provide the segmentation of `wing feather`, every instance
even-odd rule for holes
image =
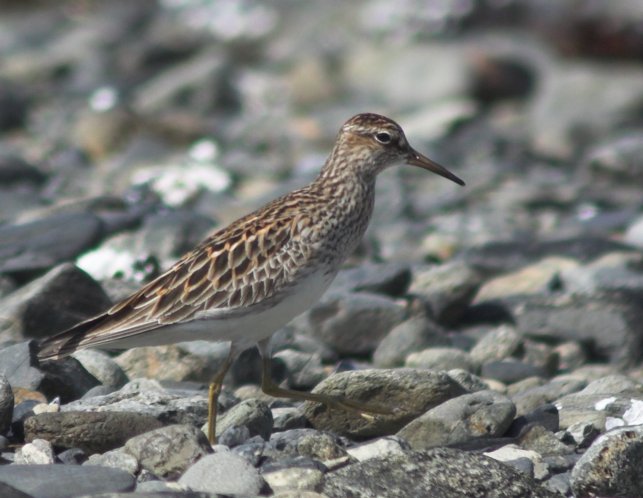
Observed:
[[[298,228],[309,224],[299,220],[307,215],[295,204],[290,211],[280,210],[280,218],[275,219],[270,209],[274,202],[261,211],[243,218],[226,229],[218,231],[181,259],[170,269],[129,297],[116,304],[104,313],[79,324],[42,342],[39,357],[43,359],[60,358],[85,347],[102,346],[165,326],[194,319],[199,312],[219,310],[223,316],[242,308],[249,310],[276,295],[286,286],[292,275],[291,253],[305,252]]]

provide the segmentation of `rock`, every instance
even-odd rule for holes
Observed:
[[[34,342],[30,341],[16,344],[0,350],[0,374],[5,375],[13,388],[24,388],[31,391],[40,391],[50,398],[59,397],[64,402],[80,398],[84,393],[94,386],[98,385],[98,381],[82,367],[78,361],[72,358],[60,361],[50,362],[40,365],[37,358],[37,348]]]
[[[5,434],[8,429],[9,429],[12,419],[14,407],[14,394],[8,380],[4,375],[0,374],[0,434]]]
[[[575,444],[578,448],[583,449],[589,447],[594,440],[600,435],[600,429],[590,422],[578,422],[571,425],[566,429],[562,438],[563,442]]]
[[[362,292],[387,295],[393,297],[402,297],[406,292],[412,279],[411,270],[408,265],[396,262],[386,263],[369,263],[367,262],[353,268],[343,269],[340,271],[331,285],[329,292]]]
[[[314,354],[302,352],[291,349],[286,349],[273,354],[273,360],[278,360],[284,363],[286,367],[288,386],[296,390],[310,390],[327,376],[327,372],[325,371],[319,354]]]
[[[543,427],[553,433],[559,431],[559,418],[557,408],[552,404],[542,404],[534,410],[528,413],[516,417],[507,431],[507,436],[517,436],[521,434],[526,427],[533,425],[538,425]]]
[[[510,425],[515,414],[515,407],[508,398],[492,391],[481,391],[471,394],[465,394],[444,402],[412,421],[400,430],[397,435],[407,441],[416,450],[451,444],[464,443],[477,438],[492,438],[502,436]]]
[[[50,442],[42,439],[33,439],[31,443],[25,444],[16,452],[14,464],[26,464],[31,465],[36,464],[40,465],[53,464],[55,460],[54,452]]]
[[[97,396],[72,402],[61,407],[62,411],[105,412],[132,412],[151,416],[165,423],[174,423],[198,425],[202,425],[207,417],[207,397],[202,393],[187,393],[183,392],[175,393],[165,389],[156,381],[143,379],[131,381],[118,391],[102,396]],[[227,397],[223,395],[219,398],[222,403],[226,401]],[[226,408],[227,404],[222,405]]]
[[[229,429],[235,427],[248,427],[250,437],[257,435],[268,441],[273,427],[273,420],[272,413],[267,404],[260,400],[256,399],[247,399],[232,407],[217,419],[216,430],[217,436]]]
[[[170,479],[175,479],[201,458],[210,452],[210,446],[204,433],[195,427],[186,425],[172,425],[147,432],[129,439],[125,444],[123,451],[135,457],[138,461],[140,466],[158,476]]]
[[[575,446],[569,446],[561,442],[553,433],[541,425],[535,424],[527,429],[521,434],[519,441],[520,446],[524,449],[535,451],[544,457],[551,456],[574,454]]]
[[[226,451],[222,451],[214,454],[205,456],[190,466],[178,480],[179,484],[186,486],[195,491],[217,494],[254,496],[260,493],[264,485],[264,481],[255,468],[250,465],[246,460],[232,453]]]
[[[489,363],[489,362],[506,359],[516,355],[522,346],[523,340],[514,328],[507,325],[502,325],[492,329],[481,338],[470,351],[470,355],[473,360],[479,364]]]
[[[634,425],[643,423],[643,398],[640,394],[635,397],[624,395],[596,394],[587,394],[582,392],[570,394],[559,399],[555,403],[560,415],[560,428],[565,429],[579,422],[592,423],[599,431],[608,430],[615,427],[626,425]]]
[[[119,470],[95,466],[59,465],[6,465],[0,467],[0,483],[4,483],[29,495],[51,498],[63,498],[71,496],[96,495],[103,493],[125,493],[133,490],[135,486],[135,478],[129,473]]]
[[[380,368],[392,368],[402,366],[407,356],[411,353],[430,347],[447,346],[450,342],[442,328],[426,317],[422,316],[414,316],[394,327],[380,342],[373,355],[373,363]]]
[[[477,270],[485,274],[492,274],[505,273],[519,269],[549,256],[564,257],[583,263],[587,263],[607,253],[621,251],[631,251],[631,247],[625,244],[605,238],[586,236],[572,238],[564,238],[553,240],[529,240],[519,239],[511,241],[495,241],[466,250],[462,255],[465,262]]]
[[[530,412],[545,404],[554,402],[563,396],[579,391],[586,386],[586,382],[575,379],[553,379],[549,382],[541,384],[542,379],[536,379],[540,382],[533,387],[521,389],[515,394],[510,394],[512,400],[515,404],[517,409],[517,414],[520,416],[525,415]]]
[[[69,262],[54,268],[43,276],[14,292],[0,302],[0,315],[5,319],[0,336],[0,340],[9,340],[20,341],[26,338],[44,338],[66,329],[91,316],[103,311],[111,304],[101,287],[85,273]]]
[[[480,373],[483,378],[489,378],[498,380],[504,383],[513,383],[533,376],[540,377],[546,377],[546,372],[543,368],[520,361],[508,359],[508,360],[493,361],[483,364],[481,368]]]
[[[138,460],[133,456],[125,452],[121,449],[116,449],[100,454],[91,455],[83,465],[90,466],[101,466],[123,470],[135,476],[139,469]]]
[[[469,354],[456,348],[445,348],[435,347],[422,350],[415,353],[411,353],[406,359],[405,366],[411,368],[418,368],[438,370],[446,370],[450,368],[461,369],[467,371],[475,371],[475,366]]]
[[[639,248],[643,248],[643,217],[638,217],[627,229],[624,238],[624,242],[630,244]]]
[[[91,350],[87,349],[78,351],[73,354],[74,358],[79,361],[81,365],[103,385],[115,389],[119,389],[125,385],[129,380],[126,374],[116,362],[107,354],[98,350]]]
[[[516,463],[523,460],[527,460],[531,464],[529,470],[524,473],[532,477],[534,476],[534,466],[538,464],[543,465],[541,455],[534,451],[522,449],[515,445],[510,444],[489,452],[485,452],[484,455],[506,464],[510,465],[518,470]]]
[[[62,262],[71,260],[97,242],[103,234],[103,224],[99,217],[91,213],[61,213],[19,225],[5,225],[0,228],[0,273],[29,272],[47,270]],[[58,289],[64,293],[72,292],[79,299],[86,298],[85,304],[90,308],[78,308],[83,312],[98,304],[76,288],[63,286]],[[62,316],[41,324],[50,327],[51,332],[56,331],[55,325],[62,320]],[[73,266],[65,263],[62,268]],[[53,292],[52,299],[57,296]],[[20,295],[26,295],[21,290]]]
[[[433,316],[439,324],[452,325],[458,322],[465,309],[469,305],[481,282],[481,278],[477,272],[462,262],[456,262],[434,267],[430,267],[422,271],[415,271],[409,293],[419,295],[428,302]]]
[[[643,496],[643,482],[640,477],[640,469],[638,463],[643,457],[643,425],[616,428],[600,436],[585,452],[574,467],[571,474],[572,486],[575,495],[580,496]]]
[[[116,358],[116,362],[130,378],[148,378],[161,380],[209,382],[219,368],[219,363],[210,362],[208,357],[191,354],[178,345],[164,345],[160,346],[134,348],[124,352]]]
[[[297,407],[277,407],[272,409],[273,421],[273,432],[280,432],[292,429],[307,427],[307,420],[300,409]]]
[[[487,281],[479,290],[473,302],[475,304],[504,298],[517,295],[546,295],[551,291],[552,285],[563,271],[579,268],[579,264],[575,259],[551,256],[530,265],[524,267],[514,272],[497,277]]]
[[[520,299],[510,305],[517,329],[545,341],[552,339],[557,341],[566,340],[592,342],[596,356],[608,359],[615,364],[623,366],[635,364],[639,359],[641,338],[636,325],[643,319],[639,304],[640,296],[623,291],[606,292],[591,295],[533,296],[527,299]]]
[[[308,333],[319,337],[342,355],[365,355],[373,352],[382,338],[394,327],[404,320],[406,313],[404,306],[386,297],[380,295],[363,293],[351,293],[347,294],[326,297],[306,313],[309,326]]]
[[[447,372],[450,377],[459,384],[468,392],[474,392],[492,389],[488,382],[469,372],[461,369],[452,369]],[[493,390],[500,392],[500,390],[494,388]]]
[[[38,438],[47,440],[58,447],[67,448],[79,448],[88,453],[101,453],[121,446],[133,437],[161,426],[160,422],[149,415],[127,412],[79,412],[67,411],[59,413],[42,413],[28,418],[24,423],[25,437],[26,441],[32,441]]]
[[[275,494],[287,491],[315,491],[321,488],[322,482],[324,477],[324,473],[318,469],[310,468],[291,467],[267,472],[263,472],[262,476]]]
[[[23,492],[18,490],[18,489],[3,482],[0,482],[0,495],[6,498],[32,498],[32,496]]]
[[[553,498],[557,495],[547,490],[530,478],[497,461],[482,455],[446,448],[435,448],[430,450],[420,451],[408,451],[401,454],[388,455],[349,465],[326,475],[321,493],[338,498],[366,498],[374,497],[387,498],[407,496],[429,496],[437,498],[452,498],[464,496],[471,498],[513,498],[519,496],[523,498]]]
[[[324,405],[306,402],[304,406],[304,413],[314,427],[320,430],[326,430],[356,438],[364,438],[392,434],[419,415],[447,400],[465,393],[464,389],[443,372],[408,369],[396,369],[394,370],[368,370],[338,373],[330,376],[315,388],[313,392],[345,397],[354,401],[367,403],[390,410],[397,409],[395,413],[388,415],[377,415],[373,420],[366,420],[353,413],[337,409],[329,409]]]
[[[324,433],[311,429],[295,429],[273,434],[270,438],[270,442],[273,448],[284,455],[295,457],[305,457],[314,459],[320,461],[327,461],[345,457],[347,454],[339,438],[332,434]]]
[[[410,449],[409,445],[405,440],[395,436],[388,436],[351,447],[346,450],[350,456],[361,462],[378,457],[384,457],[391,454],[400,454]]]
[[[608,174],[621,181],[628,178],[632,180],[638,177],[641,172],[641,166],[637,159],[643,150],[643,134],[639,131],[626,131],[599,141],[588,148],[581,160],[584,167],[593,170],[599,174]],[[629,243],[633,242],[626,236],[624,241]]]

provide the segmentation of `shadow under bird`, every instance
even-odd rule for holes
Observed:
[[[39,353],[40,360],[56,360],[88,347],[117,349],[168,344],[193,340],[225,341],[230,343],[229,356],[211,380],[209,388],[208,438],[215,442],[217,401],[225,374],[239,353],[256,344],[262,356],[262,390],[269,395],[323,403],[330,407],[350,410],[363,414],[384,414],[390,411],[344,398],[280,388],[271,378],[269,340],[273,333],[315,303],[329,286],[346,257],[353,251],[365,232],[373,210],[376,176],[390,165],[405,164],[420,167],[464,186],[463,181],[443,167],[414,150],[409,144],[400,126],[391,119],[375,114],[365,113],[354,116],[342,126],[331,153],[317,178],[308,185],[279,198],[217,231],[184,256],[167,271],[135,293],[104,312],[42,342]]]

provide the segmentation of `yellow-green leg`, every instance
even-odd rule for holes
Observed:
[[[258,346],[262,357],[262,382],[261,387],[263,392],[271,396],[289,398],[299,400],[310,401],[322,403],[330,407],[336,408],[358,413],[362,417],[368,420],[373,420],[373,414],[386,415],[390,415],[394,413],[392,410],[381,407],[359,402],[345,398],[315,393],[291,390],[280,387],[273,381],[271,373],[271,356],[268,341],[261,341]]]
[[[217,406],[218,398],[221,391],[224,378],[234,359],[235,355],[235,349],[231,346],[228,356],[217,372],[215,374],[210,382],[208,396],[208,439],[211,445],[216,443],[216,428]]]

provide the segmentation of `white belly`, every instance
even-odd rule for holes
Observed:
[[[294,288],[287,296],[272,307],[260,309],[253,313],[224,316],[205,312],[203,316],[182,324],[170,325],[112,342],[107,347],[116,349],[171,344],[179,342],[200,340],[232,342],[238,350],[243,350],[268,337],[318,301],[333,280],[334,275],[325,275],[319,272],[311,275]]]

